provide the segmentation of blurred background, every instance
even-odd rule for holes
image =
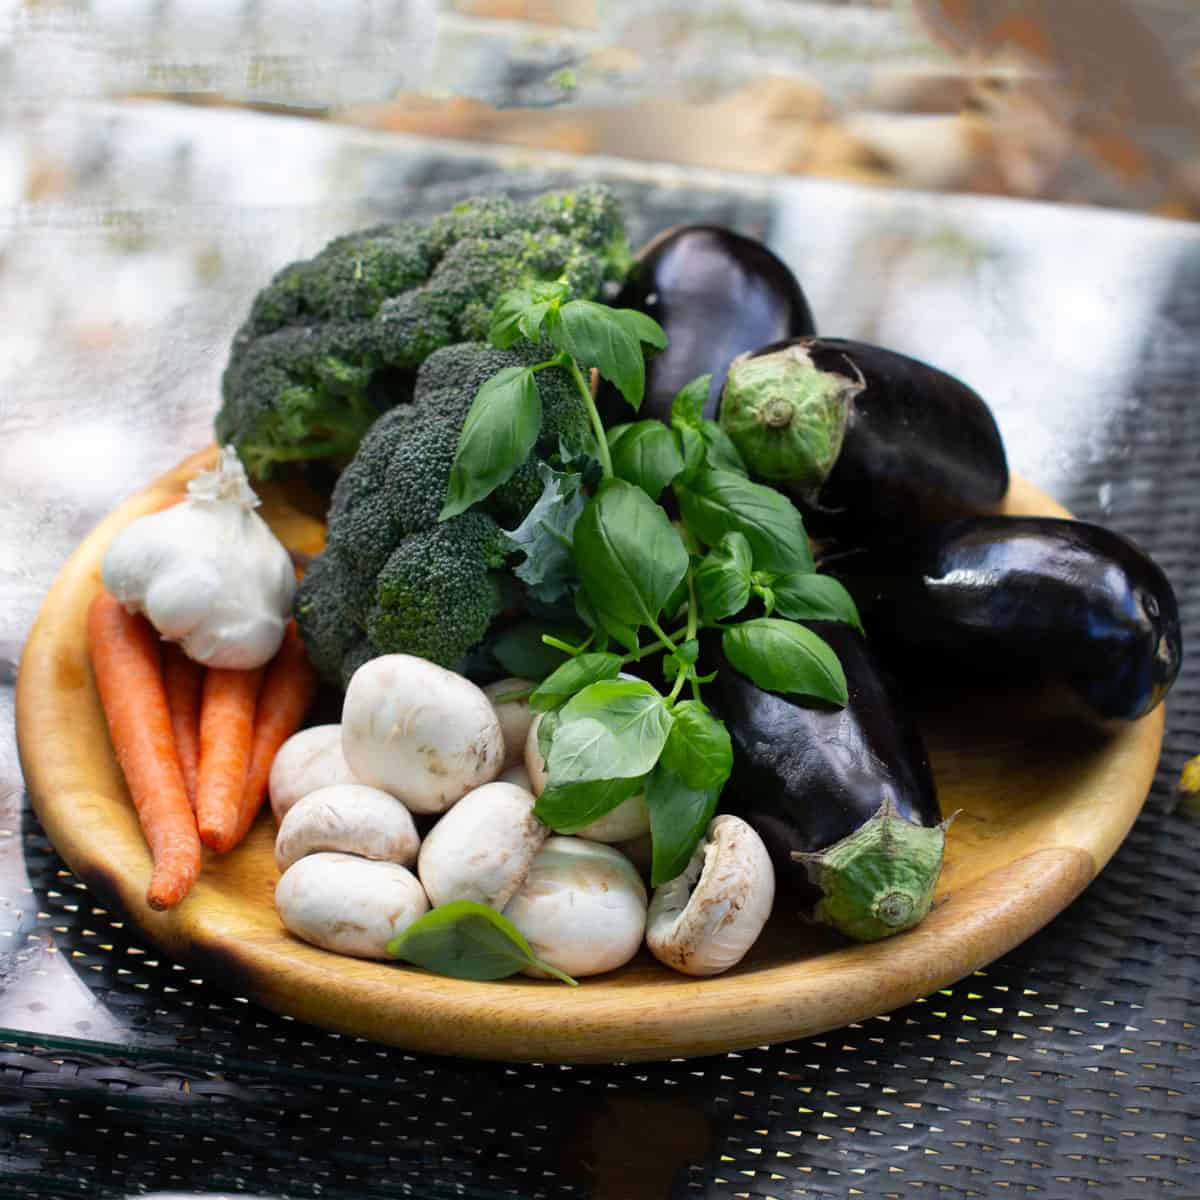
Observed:
[[[394,133],[758,173],[818,176],[916,188],[1007,195],[1121,207],[1187,218],[1200,214],[1200,147],[1197,142],[1200,83],[1200,12],[1193,0],[222,0],[220,0],[0,0],[0,72],[7,104],[0,178],[4,202],[46,201],[71,190],[104,149],[79,162],[61,142],[62,106],[108,99],[243,106]]]

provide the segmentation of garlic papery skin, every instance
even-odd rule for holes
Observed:
[[[279,649],[295,595],[296,577],[289,553],[255,510],[260,504],[232,447],[225,447],[215,469],[203,472],[189,482],[185,499],[170,508],[137,519],[114,536],[102,563],[103,584],[128,610],[143,613],[164,639],[179,643],[191,659],[215,668],[250,669],[266,664]]]

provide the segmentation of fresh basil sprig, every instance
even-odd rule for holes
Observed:
[[[505,295],[495,309],[490,335],[497,346],[549,342],[557,353],[542,363],[501,373],[483,385],[467,417],[453,468],[444,517],[463,511],[488,495],[524,462],[541,429],[536,374],[552,366],[571,376],[593,429],[601,479],[543,467],[544,494],[509,540],[525,557],[513,570],[535,603],[568,605],[590,633],[572,643],[548,631],[543,641],[561,657],[539,673],[529,704],[542,715],[537,738],[548,776],[534,813],[556,831],[573,834],[636,796],[648,806],[653,844],[652,884],[657,886],[682,872],[711,819],[733,767],[732,743],[724,723],[704,704],[703,687],[715,678],[701,651],[708,638],[719,643],[727,664],[764,688],[837,705],[848,699],[844,674],[834,651],[800,620],[859,621],[852,599],[836,581],[817,575],[800,513],[784,494],[749,478],[739,453],[717,423],[705,417],[712,379],[704,375],[683,388],[673,402],[669,423],[646,419],[604,430],[585,377],[592,367],[618,389],[636,413],[645,387],[644,347],[665,348],[663,330],[646,315],[585,300],[566,301],[566,286],[551,282]],[[680,518],[673,520],[658,500],[669,487]]]
[[[488,981],[509,977],[527,967],[532,967],[575,987],[578,982],[558,968],[539,958],[525,938],[509,920],[496,910],[475,901],[458,900],[434,908],[410,925],[387,945],[388,954],[440,974],[467,980]]]

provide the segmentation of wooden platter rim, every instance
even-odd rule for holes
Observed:
[[[569,989],[521,978],[486,985],[442,978],[404,967],[336,957],[250,918],[269,902],[273,880],[240,849],[223,860],[210,860],[192,895],[176,910],[156,914],[143,903],[150,862],[108,743],[83,646],[83,616],[97,586],[104,547],[120,527],[157,506],[214,458],[213,446],[183,462],[109,513],[69,558],[46,596],[25,649],[17,682],[17,744],[34,807],[58,853],[76,875],[165,953],[277,1011],[331,1029],[415,1050],[504,1061],[593,1062],[653,1060],[726,1051],[813,1035],[899,1007],[964,977],[1004,954],[1043,926],[1082,891],[1115,851],[1140,811],[1157,765],[1164,721],[1163,707],[1116,735],[1094,781],[1102,795],[1086,820],[1057,819],[1046,824],[1051,841],[1028,848],[952,890],[919,928],[879,944],[837,946],[809,958],[696,981],[656,967],[628,968]],[[1014,478],[1009,511],[1070,515],[1029,483]]]

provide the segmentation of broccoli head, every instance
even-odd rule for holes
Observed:
[[[381,413],[412,398],[416,368],[435,350],[456,343],[486,339],[494,303],[506,289],[559,279],[567,285],[569,299],[598,297],[606,282],[622,280],[632,262],[616,198],[602,185],[586,185],[575,191],[544,194],[522,204],[497,195],[465,202],[430,222],[381,226],[335,239],[313,258],[284,267],[254,300],[249,315],[234,337],[222,384],[223,403],[215,422],[219,443],[233,443],[251,476],[266,478],[284,464],[327,459],[339,464],[353,455],[364,433]]]
[[[419,367],[411,402],[387,411],[372,426],[334,488],[328,515],[326,546],[300,583],[295,614],[313,665],[324,679],[345,686],[355,668],[375,655],[398,652],[414,654],[454,670],[509,603],[512,581],[502,569],[512,548],[502,528],[518,525],[542,493],[538,463],[595,449],[587,413],[567,373],[557,368],[542,369],[536,377],[543,408],[543,430],[527,462],[477,508],[439,524],[462,425],[479,386],[501,369],[545,360],[547,348],[523,346],[501,351],[485,343],[464,343],[438,349]]]

